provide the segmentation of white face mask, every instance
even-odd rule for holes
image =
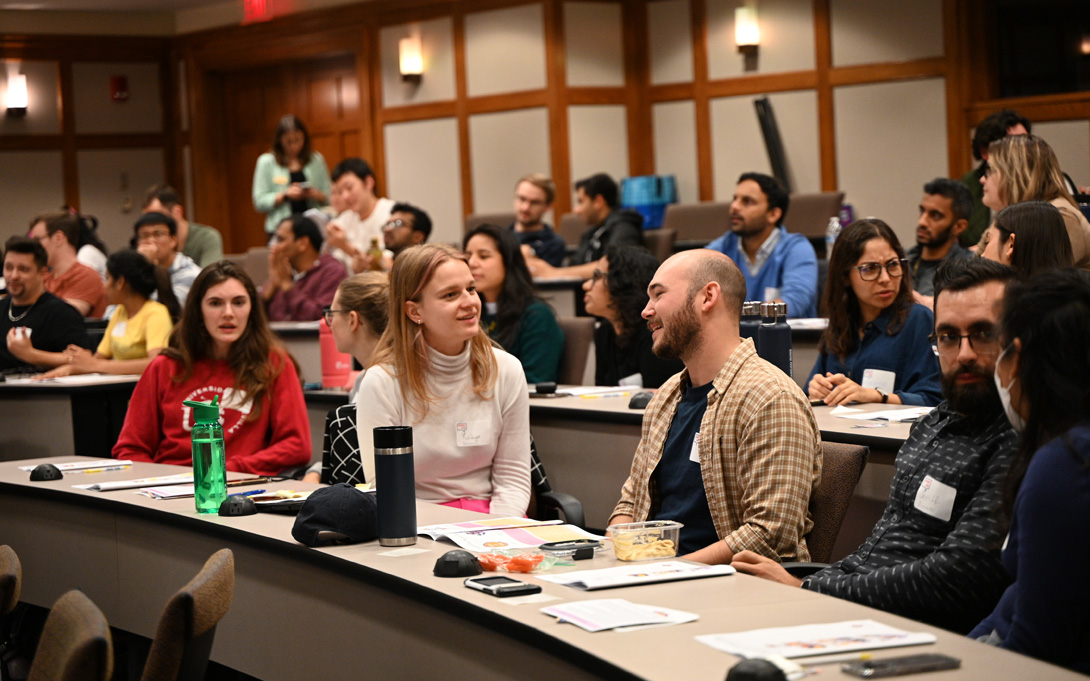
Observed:
[[[1006,415],[1014,430],[1021,433],[1025,427],[1025,421],[1016,409],[1012,406],[1010,388],[1017,379],[1017,377],[1012,377],[1010,385],[1005,387],[1001,384],[1001,380],[998,373],[998,368],[999,364],[1013,345],[1013,344],[1005,349],[997,359],[995,368],[993,372],[993,376],[996,387]]]

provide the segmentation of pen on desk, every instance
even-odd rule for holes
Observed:
[[[822,659],[803,661],[798,662],[801,666],[808,667],[845,663],[860,661],[866,661],[872,659],[872,654],[867,652],[848,655],[829,656]]]
[[[128,469],[131,465],[129,464],[112,466],[93,469],[78,469],[65,471],[66,474],[96,473]]]
[[[629,392],[614,392],[612,393],[588,394],[580,396],[584,399],[609,398],[607,397],[625,397],[629,396]]]
[[[266,477],[253,477],[255,478],[250,478],[231,481],[227,481],[226,486],[228,487],[232,487],[244,485],[266,483],[270,480]]]
[[[263,488],[258,490],[254,490],[236,493],[233,493],[227,496],[252,496],[262,494],[266,492]]]

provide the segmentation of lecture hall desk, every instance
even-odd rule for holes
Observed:
[[[436,558],[453,546],[420,538],[413,555],[392,556],[376,543],[309,550],[290,539],[291,517],[268,514],[239,518],[196,515],[190,499],[155,501],[128,491],[102,493],[72,490],[73,479],[33,484],[17,465],[37,461],[0,463],[0,543],[10,544],[23,560],[23,601],[49,607],[62,592],[81,587],[102,610],[112,625],[150,638],[166,599],[194,575],[217,548],[231,547],[236,557],[236,587],[232,606],[217,630],[211,659],[266,681],[314,679],[449,679],[543,681],[595,679],[720,681],[736,659],[696,642],[693,636],[766,627],[869,618],[908,630],[933,632],[939,641],[931,646],[875,652],[876,658],[916,652],[940,652],[963,659],[962,670],[942,673],[941,679],[1075,679],[1084,677],[934,628],[837,599],[740,575],[588,593],[540,581],[551,604],[604,596],[698,612],[697,623],[626,633],[588,633],[539,613],[540,602],[518,605],[464,588],[461,579],[436,578],[430,573]],[[82,479],[120,480],[179,471],[174,467],[139,463],[129,470],[74,476]],[[481,517],[470,512],[419,503],[417,520],[423,524]],[[612,566],[615,562],[608,552],[577,568]],[[262,484],[268,489],[307,489],[303,482]],[[821,677],[846,678],[834,667],[826,667]]]

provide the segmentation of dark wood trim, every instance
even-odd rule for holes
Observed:
[[[377,120],[381,124],[449,117],[457,115],[457,105],[455,101],[443,101],[393,107],[382,109],[377,113]]]
[[[571,105],[595,105],[626,104],[629,92],[625,87],[568,87],[566,91],[566,104]]]
[[[830,68],[828,77],[832,87],[934,77],[942,77],[946,75],[946,57],[935,57],[925,59],[897,62]]]
[[[728,79],[722,79],[711,81],[708,85],[709,96],[713,98],[812,89],[818,86],[819,79],[816,71],[800,71],[774,74],[759,74]]]
[[[550,156],[550,176],[558,190],[554,201],[553,210],[556,220],[571,209],[571,192],[566,189],[571,186],[569,110],[570,97],[565,97],[568,92],[566,74],[566,39],[563,0],[546,0],[544,7],[544,26],[546,57],[547,99],[549,126]]]
[[[32,35],[0,34],[0,58],[45,61],[96,62],[143,62],[164,60],[168,55],[172,39],[167,37],[60,35]]]
[[[813,0],[814,15],[816,83],[817,105],[819,137],[821,186],[823,191],[836,191],[838,187],[838,177],[833,93],[830,81],[830,72],[832,68],[831,30],[830,19],[830,0]]]
[[[376,190],[381,190],[381,195],[386,195],[388,186],[383,128],[372,112],[378,112],[383,98],[381,77],[372,77],[371,73],[380,74],[380,47],[378,32],[367,26],[359,30],[358,39],[361,47],[356,54],[356,70],[359,94],[359,104],[357,121],[360,132],[360,156],[369,161],[376,175]]]
[[[54,135],[8,135],[0,136],[0,152],[13,151],[50,151],[65,150],[65,139],[62,134]]]
[[[476,114],[544,107],[548,105],[548,90],[532,90],[528,91],[469,97],[464,98],[467,111],[470,115]]]
[[[945,86],[948,176],[958,178],[971,167],[971,147],[968,137],[968,127],[965,122],[965,74],[958,66],[961,60],[966,56],[963,51],[968,47],[958,38],[962,32],[963,23],[956,0],[943,0],[943,38],[945,58]]]
[[[714,169],[710,105],[710,90],[708,69],[707,26],[706,5],[704,0],[690,0],[690,10],[693,52],[693,71],[694,75],[693,92],[695,115],[695,128],[698,175],[698,197],[700,201],[712,201],[715,197]]]
[[[654,173],[654,145],[648,142],[653,139],[650,105],[647,94],[650,83],[650,72],[649,55],[646,46],[648,31],[648,24],[646,0],[624,0],[622,7],[623,41],[626,95],[625,99],[629,174],[635,176]]]
[[[473,190],[471,150],[467,98],[467,68],[466,64],[464,14],[459,11],[454,15],[453,21],[456,99],[455,103],[455,114],[457,118],[458,138],[460,153],[460,168],[463,209],[464,216],[475,213]]]
[[[78,161],[75,134],[75,113],[72,106],[67,105],[74,101],[72,63],[63,59],[59,64],[59,76],[61,110],[62,142],[62,172],[65,203],[79,210],[80,204]]]

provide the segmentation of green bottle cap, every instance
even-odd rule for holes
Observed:
[[[214,423],[219,421],[220,412],[218,403],[218,396],[216,396],[211,403],[207,403],[191,401],[184,401],[183,404],[192,408],[194,417],[196,423]]]

